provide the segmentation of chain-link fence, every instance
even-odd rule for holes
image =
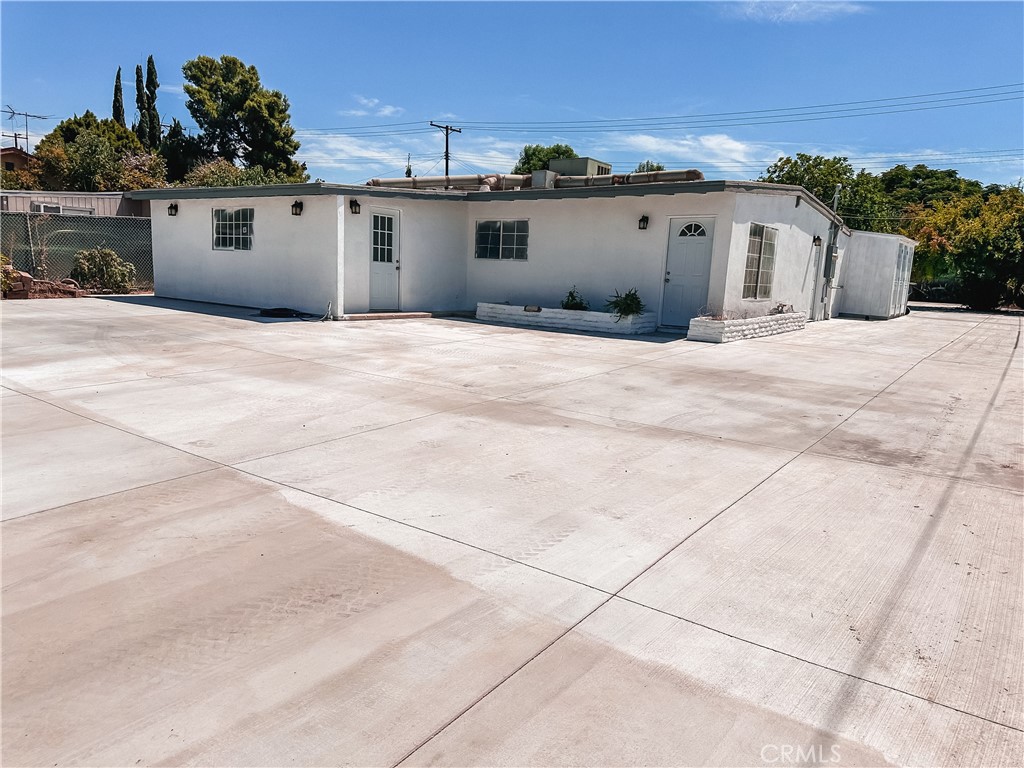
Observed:
[[[36,279],[57,280],[69,277],[74,266],[74,258],[77,251],[94,248],[109,248],[135,267],[135,283],[137,289],[151,289],[153,285],[153,269],[151,221],[147,218],[69,215],[37,213],[1,212],[0,217],[0,251],[9,256],[15,268],[32,274]]]

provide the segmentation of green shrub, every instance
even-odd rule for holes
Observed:
[[[95,290],[107,289],[116,293],[129,293],[134,286],[135,272],[134,266],[120,258],[114,251],[108,248],[93,248],[78,251],[75,256],[75,264],[70,277],[86,289]]]
[[[568,292],[565,298],[561,302],[561,308],[568,310],[579,310],[586,311],[590,309],[589,304],[576,289],[575,284]]]
[[[636,288],[632,288],[624,294],[620,294],[617,289],[614,296],[610,297],[606,304],[606,309],[611,312],[617,314],[616,323],[624,317],[642,314],[646,308],[639,296]]]

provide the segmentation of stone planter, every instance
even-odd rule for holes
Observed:
[[[528,311],[522,306],[512,306],[503,304],[477,303],[476,319],[515,325],[549,329],[572,330],[618,334],[645,334],[655,332],[657,324],[654,313],[646,312],[640,315],[628,316],[616,321],[617,315],[604,312],[542,308],[538,311]]]
[[[788,313],[751,318],[727,320],[716,320],[705,318],[695,318],[691,319],[687,336],[687,340],[720,343],[779,334],[803,329],[806,324],[806,315],[801,312]]]

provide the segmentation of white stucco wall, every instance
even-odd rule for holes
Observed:
[[[323,314],[330,301],[338,315],[339,280],[338,261],[339,225],[338,197],[329,195],[294,198],[270,197],[166,200],[155,206],[152,222],[155,291],[157,296],[263,308],[286,307],[314,314]],[[212,212],[214,208],[253,208],[253,250],[214,250],[212,239]],[[292,216],[290,208],[295,198],[304,203],[302,216]],[[178,215],[167,216],[167,204],[178,203]]]
[[[815,316],[812,311],[815,301],[821,294],[823,263],[827,249],[829,230],[829,218],[804,199],[796,206],[797,194],[747,194],[738,194],[731,229],[732,256],[720,306],[725,311],[741,316],[758,317],[780,302],[792,305],[795,311],[807,313],[811,319]],[[742,295],[747,247],[751,223],[763,224],[778,229],[775,266],[771,299],[744,299]],[[841,273],[847,238],[841,234],[838,242],[840,256],[836,273]],[[820,259],[812,242],[815,236],[821,237],[823,242]]]
[[[371,256],[371,229],[373,212],[397,215],[399,220],[398,257],[401,268],[399,278],[399,310],[432,311],[467,309],[475,308],[475,300],[468,299],[466,289],[466,261],[473,243],[465,237],[467,202],[460,200],[412,200],[400,198],[372,198],[366,195],[356,195],[362,207],[360,214],[352,214],[349,209],[349,197],[339,198],[344,220],[343,251],[344,312],[349,313],[366,312],[369,308],[369,280]]]
[[[855,317],[886,318],[902,314],[906,307],[906,287],[912,262],[914,241],[898,235],[854,231],[851,237],[849,251],[842,276],[843,292],[838,308],[838,313]],[[910,250],[910,259],[905,266],[906,278],[896,286],[899,249],[901,244]],[[893,311],[894,298],[897,306]]]
[[[650,312],[660,319],[670,220],[674,217],[712,218],[728,223],[735,195],[724,192],[703,194],[652,195],[635,197],[470,202],[463,236],[468,248],[467,293],[471,301],[557,307],[573,284],[594,309],[603,309],[605,301],[617,288],[621,293],[635,287]],[[530,223],[528,257],[526,261],[478,259],[473,254],[476,220],[528,219]],[[719,242],[716,225],[711,281],[713,287],[718,273],[724,274],[728,243]],[[640,216],[649,216],[648,230],[637,229]]]

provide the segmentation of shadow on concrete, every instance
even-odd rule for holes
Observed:
[[[259,323],[294,323],[320,319],[312,315],[303,315],[299,317],[267,317],[260,314],[261,308],[235,306],[176,299],[157,297],[150,295],[121,295],[117,296],[93,296],[94,299],[146,307],[157,308],[220,317],[244,320]]]
[[[529,331],[550,334],[636,341],[662,344],[681,340],[686,338],[686,332],[682,330],[659,330],[652,334],[619,334],[603,332],[533,327],[522,325],[504,324],[491,321],[478,320],[474,317],[461,314],[433,313],[433,316],[441,319],[516,331]]]

